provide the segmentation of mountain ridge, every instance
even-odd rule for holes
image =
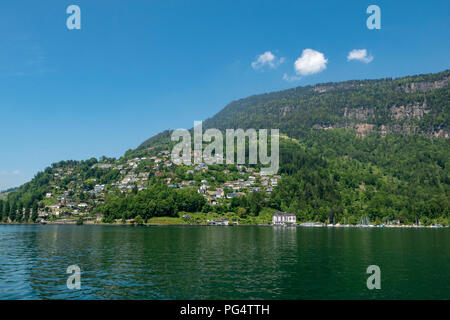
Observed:
[[[339,82],[330,82],[298,87],[250,96],[232,101],[215,115],[203,121],[203,128],[217,128],[223,130],[229,128],[278,128],[284,133],[289,133],[289,129],[282,123],[290,117],[297,119],[307,112],[317,113],[317,110],[304,109],[309,102],[320,108],[320,112],[331,111],[314,119],[314,124],[306,121],[297,121],[303,126],[302,131],[310,129],[330,129],[342,127],[356,131],[362,136],[372,131],[384,134],[389,132],[406,133],[416,133],[431,137],[439,137],[448,138],[450,134],[448,123],[450,69],[438,73],[424,74],[395,78],[387,78],[363,80],[350,80]],[[327,106],[332,105],[328,100],[347,98],[332,94],[336,91],[348,93],[363,88],[367,90],[383,90],[394,96],[386,100],[386,106],[374,106],[363,99],[357,99],[346,107],[345,102],[339,101],[340,105],[338,110],[330,110]],[[166,130],[145,141],[139,145],[139,150],[164,137],[168,137],[171,130]],[[255,115],[255,119],[250,119],[244,116],[239,120],[229,119],[237,114],[242,117],[242,113],[249,113]],[[256,117],[258,113],[262,113],[266,116],[272,114],[272,121],[262,121]],[[427,117],[430,112],[440,102],[443,108],[431,114],[434,118]],[[436,89],[442,96],[436,97],[432,94],[428,94],[430,101],[427,105],[427,93]],[[321,106],[317,99],[321,97],[328,98]],[[382,116],[387,122],[383,124],[376,118]],[[282,100],[282,104],[273,106],[274,102]],[[396,98],[405,104],[395,103]],[[306,101],[302,101],[302,96],[306,96]],[[439,116],[446,119],[438,120]],[[372,92],[375,99],[377,94]]]

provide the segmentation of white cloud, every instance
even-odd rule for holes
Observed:
[[[251,63],[252,68],[256,70],[263,68],[267,66],[271,68],[275,68],[279,65],[284,62],[284,58],[278,58],[273,54],[269,51],[266,51],[266,52],[258,56],[256,60]]]
[[[310,49],[304,49],[301,56],[295,62],[294,67],[297,74],[302,75],[309,75],[317,73],[322,71],[326,69],[326,65],[328,61],[324,56],[323,53]]]
[[[356,60],[361,61],[367,63],[369,63],[373,60],[373,56],[369,55],[368,54],[366,49],[353,49],[355,50],[350,51],[347,57],[347,61]]]
[[[299,76],[294,76],[296,75],[291,76],[286,73],[284,73],[283,76],[283,80],[290,82],[292,82],[300,80],[302,78]]]

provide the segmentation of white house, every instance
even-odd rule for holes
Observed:
[[[294,214],[282,212],[276,212],[278,213],[274,213],[272,219],[272,224],[275,225],[294,224],[296,224],[296,215]]]
[[[229,224],[229,220],[226,218],[220,218],[212,221],[208,220],[207,223],[209,225],[221,225],[228,226]]]

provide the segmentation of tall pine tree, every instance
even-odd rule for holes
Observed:
[[[14,222],[16,220],[16,216],[17,206],[15,202],[13,202],[10,206],[9,215],[9,220],[10,218],[11,222]]]
[[[38,218],[38,207],[37,203],[34,203],[32,207],[32,213],[31,220],[34,222],[36,222]]]
[[[24,222],[28,222],[30,218],[30,212],[31,210],[29,205],[27,205],[25,209],[24,216]]]

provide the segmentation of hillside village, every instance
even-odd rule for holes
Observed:
[[[83,180],[83,175],[76,166],[64,163],[56,164],[51,168],[52,180],[49,185],[51,190],[45,194],[45,198],[40,202],[38,214],[39,218],[86,217],[90,216],[96,206],[103,203],[108,194],[124,194],[146,190],[155,181],[163,181],[169,188],[187,188],[194,189],[205,198],[208,204],[212,206],[223,204],[230,204],[230,199],[245,195],[252,192],[262,192],[268,197],[278,184],[281,175],[265,175],[257,168],[241,165],[208,165],[204,163],[193,165],[177,165],[172,162],[169,149],[156,152],[151,148],[147,148],[147,156],[136,157],[126,160],[103,159],[90,165],[87,170],[92,171],[101,178],[91,177]],[[112,181],[105,182],[104,176],[113,176]],[[97,215],[88,219],[101,220],[101,216]]]
[[[356,225],[364,221],[378,224],[387,223],[426,225],[450,223],[449,170],[449,70],[434,74],[418,75],[395,79],[359,80],[300,87],[250,97],[234,101],[202,124],[204,129],[251,128],[278,128],[281,136],[279,175],[264,175],[258,165],[215,165],[203,158],[204,163],[189,165],[178,165],[172,162],[170,153],[172,149],[171,130],[164,131],[150,138],[118,159],[104,157],[82,161],[60,161],[40,172],[29,182],[7,193],[0,193],[1,222],[6,223],[20,223],[40,219],[61,221],[65,219],[112,223],[140,218],[144,221],[169,218],[177,222],[192,218],[189,223],[206,223],[205,219],[217,219],[224,216],[247,223],[270,223],[273,213],[284,212],[295,214],[298,221]]]

